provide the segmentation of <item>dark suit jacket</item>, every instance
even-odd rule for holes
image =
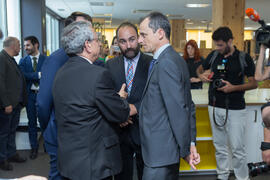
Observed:
[[[134,75],[133,83],[130,95],[127,100],[129,104],[134,104],[137,109],[138,112],[140,108],[142,94],[147,80],[148,70],[150,62],[152,59],[152,57],[141,53],[136,69],[136,71]],[[105,65],[105,67],[109,70],[112,75],[112,78],[114,83],[114,87],[117,92],[120,90],[123,83],[126,83],[125,67],[124,63],[124,59],[123,55],[121,55],[117,57],[109,60]],[[134,124],[128,126],[123,128],[119,129],[120,133],[120,138],[124,138],[129,134],[135,144],[140,144],[139,127],[139,122],[138,115],[136,115],[132,117],[133,121]]]
[[[54,52],[47,58],[42,67],[42,76],[40,80],[40,87],[39,91],[37,95],[37,107],[38,117],[42,131],[44,131],[43,134],[44,140],[52,145],[57,146],[57,130],[55,120],[53,101],[52,91],[52,87],[53,83],[56,73],[63,65],[68,59],[69,58],[62,47]]]
[[[29,55],[21,59],[19,63],[19,66],[26,80],[27,88],[27,92],[30,93],[31,91],[31,87],[33,83],[38,83],[39,85],[39,79],[38,72],[42,71],[41,70],[41,68],[46,58],[47,57],[41,54],[40,55],[38,60],[37,69],[35,73],[33,69],[31,57]]]
[[[94,180],[99,180],[118,173],[121,171],[121,162],[119,141],[114,129],[112,128],[112,124],[118,124],[127,120],[129,113],[129,107],[127,102],[121,99],[114,89],[110,73],[104,68],[91,64],[82,57],[76,56],[69,59],[56,74],[53,87],[53,97],[55,109],[55,117],[57,125],[58,155],[58,169],[61,175],[73,180],[89,179]]]
[[[169,46],[160,54],[153,68],[146,84],[140,110],[140,130],[142,149],[142,153],[145,164],[150,167],[156,167],[165,166],[177,163],[179,163],[180,157],[186,157],[189,153],[191,138],[191,123],[192,115],[194,112],[194,106],[191,98],[189,74],[187,66],[182,57],[170,46]]]
[[[0,51],[0,108],[4,108],[10,105],[12,105],[13,108],[17,106],[21,101],[22,105],[26,105],[27,101],[27,99],[26,84],[23,76],[14,58],[9,56],[5,50]]]

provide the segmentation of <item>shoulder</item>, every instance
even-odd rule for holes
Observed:
[[[29,55],[28,55],[24,57],[19,60],[19,64],[24,63],[28,60],[30,60],[31,59]]]
[[[122,56],[118,56],[108,60],[106,63],[106,64],[110,66],[110,65],[114,65],[120,63],[120,61],[123,61],[123,56],[121,55]]]

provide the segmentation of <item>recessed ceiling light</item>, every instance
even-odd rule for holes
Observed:
[[[186,4],[185,6],[189,8],[203,8],[208,7],[211,5],[209,4]]]

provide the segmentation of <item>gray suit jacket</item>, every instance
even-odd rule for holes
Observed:
[[[195,107],[191,97],[189,74],[187,66],[182,57],[170,46],[161,53],[153,67],[152,71],[148,79],[143,95],[140,111],[140,127],[142,151],[144,162],[148,167],[157,167],[166,166],[172,164],[179,163],[180,157],[186,157],[190,152],[191,135],[196,137],[195,118],[194,119],[195,111]],[[193,124],[194,128],[191,128],[191,124]]]

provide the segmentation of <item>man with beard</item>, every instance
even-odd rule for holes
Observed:
[[[114,178],[117,180],[132,180],[133,176],[133,158],[135,153],[136,164],[137,168],[137,175],[139,180],[143,179],[142,178],[143,167],[143,162],[141,152],[140,142],[139,127],[139,119],[138,112],[140,107],[142,94],[147,80],[148,72],[149,65],[152,57],[144,54],[140,51],[140,47],[138,43],[138,32],[136,26],[128,22],[123,22],[117,29],[116,33],[118,42],[122,55],[108,61],[105,66],[111,72],[114,83],[114,87],[116,91],[119,91],[123,83],[126,83],[127,87],[128,97],[127,99],[129,103],[130,108],[130,112],[129,123],[121,124],[119,128],[120,137],[121,145],[121,152],[123,164],[123,168],[121,173]]]
[[[254,78],[255,68],[252,58],[249,55],[239,51],[233,44],[233,38],[231,30],[227,27],[220,27],[213,33],[212,38],[216,46],[216,51],[211,52],[203,63],[198,67],[197,72],[198,75],[203,81],[210,82],[209,91],[209,104],[208,109],[213,136],[213,141],[216,151],[217,173],[219,179],[228,179],[230,173],[229,168],[230,163],[229,160],[229,150],[232,154],[232,163],[236,179],[244,180],[248,179],[248,169],[246,159],[246,153],[244,141],[243,141],[245,133],[245,128],[247,116],[244,97],[245,90],[256,89],[257,84]],[[212,71],[212,78],[210,78],[208,73],[203,72],[208,69]],[[244,83],[244,77],[247,76],[248,82]]]
[[[41,69],[45,59],[47,57],[39,53],[39,43],[38,39],[34,36],[29,36],[25,38],[24,39],[24,48],[25,50],[28,55],[20,60],[19,65],[20,68],[23,73],[26,80],[28,96],[28,103],[26,107],[27,116],[28,120],[28,128],[30,145],[31,145],[30,159],[34,159],[37,157],[38,153],[37,127],[37,119],[36,100],[37,94],[39,90],[39,81],[41,77]]]

